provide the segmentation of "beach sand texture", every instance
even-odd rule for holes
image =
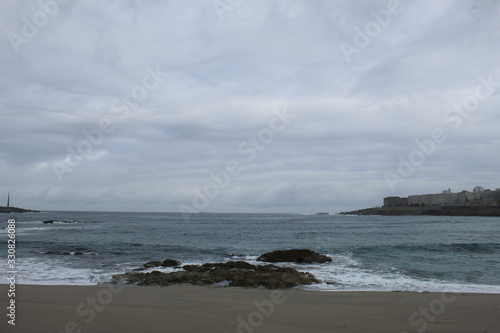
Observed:
[[[131,332],[143,333],[154,332],[288,332],[406,332],[493,333],[500,332],[500,294],[457,294],[394,292],[320,292],[295,289],[289,290],[273,290],[201,287],[188,285],[179,285],[167,287],[51,286],[17,285],[16,294],[16,326],[8,324],[9,319],[5,314],[0,326],[0,332],[38,333],[43,332],[57,333],[64,332],[120,333]],[[7,285],[1,285],[2,305],[6,305]]]

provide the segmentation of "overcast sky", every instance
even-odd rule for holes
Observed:
[[[419,1],[249,0],[97,1],[33,1],[7,0],[0,1],[0,199],[10,191],[13,206],[46,210],[258,212],[335,212],[381,205],[383,196],[470,190],[477,184],[492,189],[499,187],[500,149],[500,2],[495,0]]]

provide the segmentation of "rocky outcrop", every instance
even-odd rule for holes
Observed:
[[[68,220],[46,220],[42,222],[45,224],[62,223],[81,223],[80,221]]]
[[[231,286],[248,287],[264,287],[270,289],[278,289],[289,288],[301,285],[305,285],[319,282],[312,274],[305,272],[300,272],[293,268],[287,267],[279,267],[271,264],[265,265],[253,265],[246,262],[238,261],[232,261],[225,263],[208,263],[201,265],[184,265],[182,271],[177,271],[168,273],[157,271],[153,271],[148,273],[140,272],[130,272],[113,276],[112,283],[124,282],[130,284],[145,286],[155,285],[166,286],[173,284],[188,283],[196,285],[208,285],[220,283]]]
[[[207,285],[253,287],[264,287],[270,289],[282,289],[311,284],[320,282],[313,275],[307,272],[302,272],[290,267],[282,267],[270,264],[255,265],[242,261],[231,261],[223,263],[207,263],[200,265],[184,265],[181,270],[170,272],[161,272],[157,270],[150,272],[141,272],[148,268],[157,267],[173,267],[180,268],[181,262],[171,259],[167,259],[163,261],[151,261],[130,272],[113,276],[112,283],[123,283],[144,286],[158,285],[163,286],[186,283],[197,285]],[[322,263],[332,261],[329,257],[307,249],[275,251],[263,254],[257,260],[261,261],[276,262],[315,263]]]
[[[161,267],[162,266],[165,267],[179,267],[181,264],[181,262],[173,259],[165,259],[162,263]]]
[[[143,265],[144,268],[158,267],[161,266],[161,262],[159,261],[151,261],[149,262],[148,262],[144,264]]]
[[[144,268],[159,267],[179,267],[181,264],[181,262],[173,259],[166,259],[163,261],[152,261],[148,262],[143,265]]]
[[[271,262],[283,262],[306,263],[323,263],[333,261],[330,257],[318,253],[308,249],[293,249],[291,250],[279,250],[271,252],[266,253],[262,255],[257,258],[258,261]]]

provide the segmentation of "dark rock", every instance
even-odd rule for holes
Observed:
[[[256,269],[258,266],[253,265],[243,261],[239,261],[233,262],[235,261],[230,261],[225,264],[225,266],[226,268],[231,269],[240,269],[247,270]]]
[[[171,259],[166,259],[163,261],[152,261],[148,262],[143,265],[144,268],[159,267],[178,267],[182,264],[179,261]]]
[[[58,223],[82,223],[78,221],[68,220],[46,220],[42,222],[45,224],[52,224],[57,222]]]
[[[166,259],[162,262],[162,266],[165,267],[179,267],[181,264],[181,262],[173,259]]]
[[[158,261],[152,261],[145,263],[143,266],[143,267],[148,268],[161,266],[162,264],[162,262]]]
[[[318,253],[311,250],[305,249],[293,249],[291,250],[279,250],[271,252],[266,253],[262,255],[257,258],[258,261],[271,262],[284,262],[307,263],[320,263],[329,262],[333,260],[329,257]]]
[[[310,284],[320,282],[309,273],[300,272],[295,269],[288,267],[279,267],[271,264],[259,266],[240,261],[236,262],[231,261],[226,263],[209,263],[201,265],[186,265],[182,267],[184,271],[179,271],[167,273],[156,271],[145,273],[135,271],[113,276],[113,283],[124,280],[128,283],[140,285],[159,285],[164,286],[181,283],[188,283],[196,285],[208,285],[220,283],[226,281],[230,286],[251,287],[258,287],[262,286],[270,289],[283,288],[291,288],[299,285]]]
[[[258,267],[256,266],[243,261],[228,261],[230,262],[222,263],[210,263],[204,264],[201,266],[205,269],[222,268],[229,270],[230,269],[243,269],[248,270],[255,269]]]
[[[195,272],[203,271],[203,270],[200,265],[185,265],[181,267],[186,271]]]

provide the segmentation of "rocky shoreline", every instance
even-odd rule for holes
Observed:
[[[111,282],[115,284],[130,284],[142,286],[166,286],[186,283],[196,285],[231,286],[256,288],[279,289],[291,288],[301,285],[307,285],[320,282],[311,273],[299,271],[295,268],[278,266],[271,264],[255,265],[242,261],[231,261],[223,263],[206,263],[202,265],[182,265],[179,261],[172,259],[167,259],[163,261],[151,261],[132,271],[122,274],[114,275]],[[329,257],[307,249],[294,249],[269,252],[260,256],[256,261],[267,262],[290,262],[302,264],[307,263],[323,263],[332,261]],[[142,271],[152,267],[174,267],[182,270],[167,273],[156,270],[147,273]]]
[[[500,217],[500,206],[430,206],[428,207],[391,207],[393,208],[380,207],[370,208],[347,212],[341,212],[340,215],[371,215],[394,216],[413,216],[417,215],[440,216],[473,216],[496,217]]]

